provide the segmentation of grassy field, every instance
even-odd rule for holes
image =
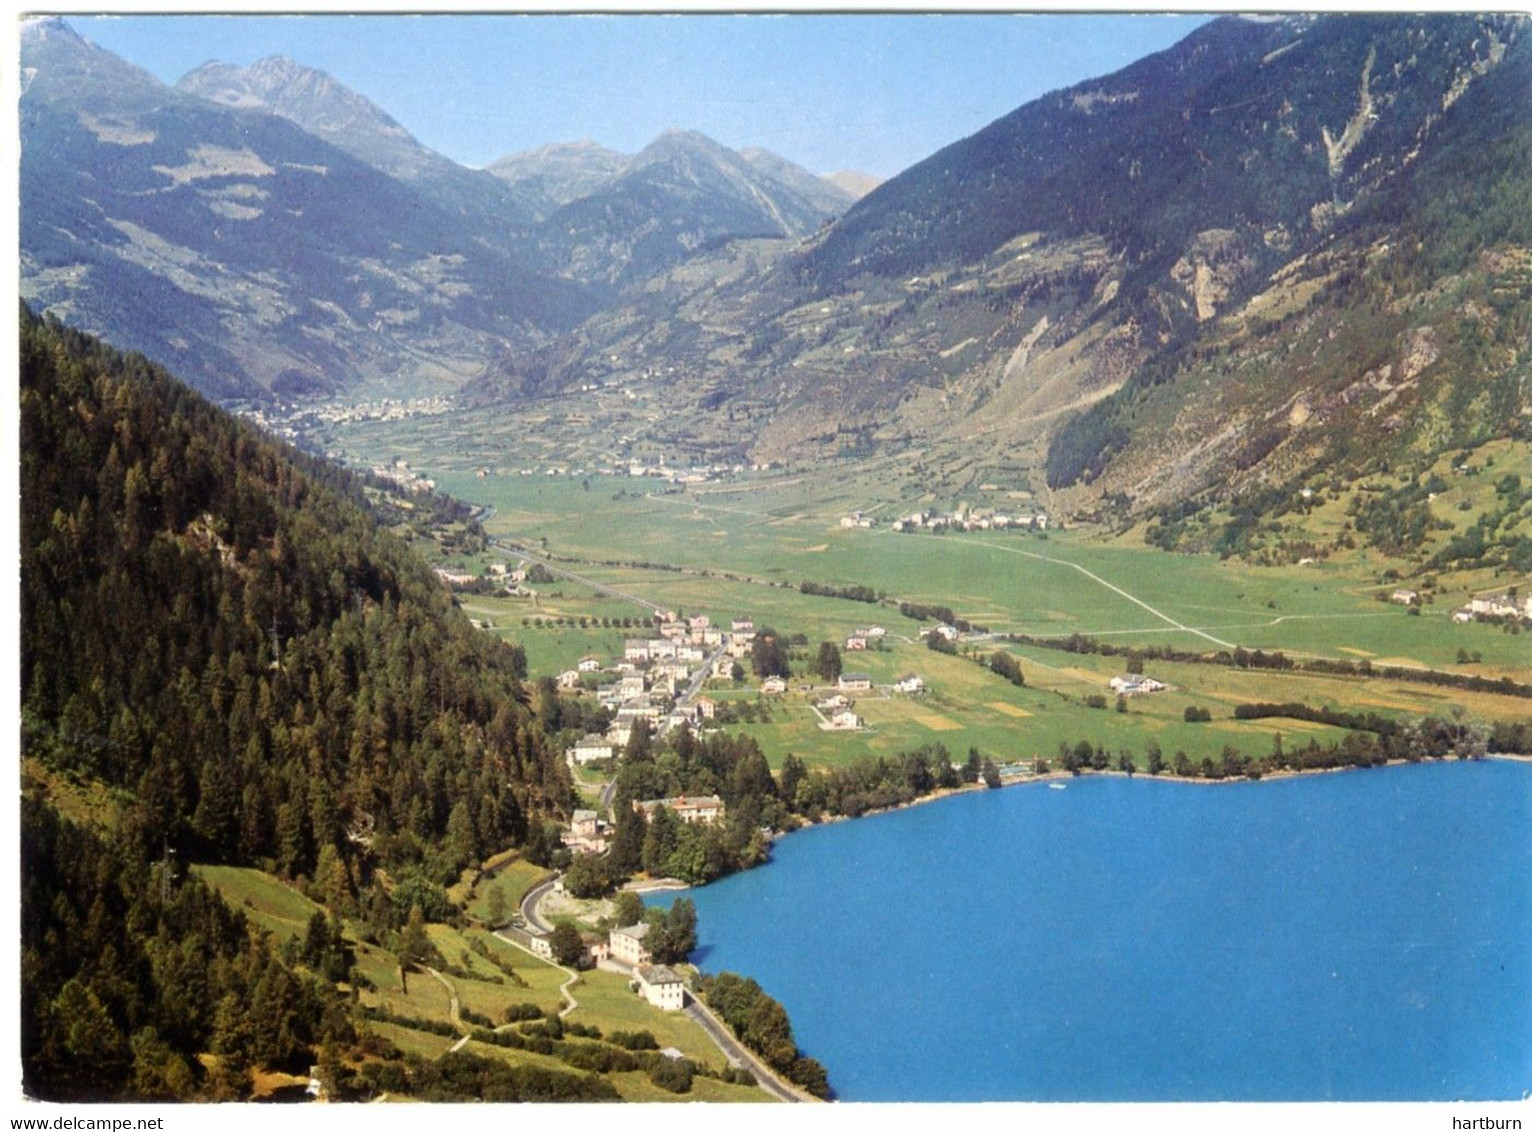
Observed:
[[[241,910],[260,927],[273,933],[279,941],[293,936],[302,937],[314,913],[325,911],[322,907],[270,875],[251,868],[210,865],[194,865],[192,870],[194,874],[217,890],[231,906]]]
[[[1375,555],[1301,566],[1259,567],[1062,533],[976,532],[936,536],[841,528],[838,518],[856,503],[853,484],[810,498],[801,481],[776,480],[658,495],[654,484],[626,480],[501,476],[483,479],[447,472],[442,487],[496,508],[488,528],[578,559],[580,575],[672,609],[723,619],[748,612],[760,624],[809,638],[796,663],[800,671],[820,640],[837,641],[869,623],[887,628],[886,651],[843,655],[845,668],[866,670],[882,685],[909,671],[922,675],[931,690],[924,698],[859,695],[855,708],[868,726],[852,734],[823,731],[804,694],[790,693],[767,722],[732,725],[754,736],[775,765],[791,751],[810,764],[832,765],[940,741],[960,759],[971,745],[1002,761],[1056,755],[1058,744],[1081,740],[1140,754],[1152,738],[1167,752],[1216,757],[1227,743],[1258,754],[1275,742],[1335,741],[1342,732],[1294,720],[1233,721],[1229,714],[1239,701],[1292,700],[1409,717],[1461,708],[1480,721],[1523,718],[1526,701],[1391,681],[1306,677],[1201,665],[1150,665],[1172,690],[1131,700],[1125,713],[1086,706],[1086,695],[1107,695],[1106,681],[1123,670],[1122,660],[1018,647],[1029,685],[1019,690],[968,660],[935,654],[917,642],[921,625],[893,609],[897,599],[950,606],[960,616],[994,630],[1046,637],[1086,634],[1122,646],[1166,646],[1197,652],[1242,648],[1528,680],[1532,675],[1532,637],[1481,624],[1453,625],[1449,613],[1472,593],[1509,583],[1487,572],[1445,578],[1418,615],[1376,599],[1384,585]],[[471,611],[526,648],[532,673],[557,672],[589,652],[610,659],[628,634],[620,629],[523,627],[523,616],[626,617],[610,598],[566,580],[536,614],[511,599],[471,599]],[[867,584],[890,595],[883,606],[799,593],[803,579],[832,585]],[[1211,723],[1185,723],[1187,706],[1207,707]]]
[[[480,928],[428,923],[427,935],[454,972],[446,975],[452,991],[427,972],[410,972],[404,986],[396,957],[384,948],[358,940],[354,924],[346,927],[353,944],[362,1005],[384,1008],[401,1018],[448,1024],[451,1020],[451,995],[455,992],[462,1008],[500,1022],[508,1006],[531,1003],[545,1012],[558,1012],[565,1004],[559,989],[570,973],[511,945]],[[684,1015],[663,1012],[648,1005],[630,990],[626,976],[597,970],[583,973],[570,990],[579,1004],[567,1020],[599,1027],[602,1032],[649,1030],[661,1047],[675,1047],[699,1065],[722,1070],[728,1061],[700,1028]],[[248,868],[197,865],[192,870],[261,927],[281,940],[301,936],[319,906],[273,876]],[[760,1090],[698,1077],[691,1094],[675,1095],[655,1087],[643,1073],[612,1074],[611,1081],[625,1099],[664,1101],[688,1100],[767,1101],[771,1098]],[[457,1039],[394,1023],[370,1021],[369,1026],[407,1052],[431,1059],[445,1053]],[[537,1065],[559,1072],[574,1072],[556,1057],[470,1042],[473,1052],[522,1065]],[[544,871],[513,859],[495,879],[517,898]],[[488,947],[500,962],[491,962],[473,950],[474,943]],[[501,968],[505,962],[513,969],[514,978]],[[474,899],[484,899],[482,884]]]
[[[998,630],[1040,635],[1074,633],[1185,648],[1216,648],[1215,642],[1336,657],[1343,647],[1432,666],[1453,665],[1460,647],[1483,654],[1479,668],[1491,675],[1529,668],[1532,643],[1485,625],[1452,626],[1447,615],[1473,590],[1516,579],[1452,578],[1419,617],[1377,602],[1377,560],[1267,568],[1087,539],[1068,533],[971,532],[946,535],[906,535],[839,527],[840,509],[802,498],[800,484],[723,494],[642,495],[643,481],[606,481],[588,491],[570,478],[444,476],[443,487],[497,508],[487,528],[529,541],[545,538],[551,551],[594,561],[662,562],[712,574],[582,567],[581,573],[667,606],[719,615],[750,610],[760,623],[800,623],[811,633],[850,628],[888,612],[830,599],[804,599],[794,591],[730,580],[726,575],[779,583],[868,584],[905,600],[950,605],[959,615]],[[562,582],[559,614],[611,616],[612,602]],[[599,635],[572,637],[547,648],[530,633],[523,644],[564,661],[607,643]],[[495,624],[515,631],[527,610],[505,610]]]

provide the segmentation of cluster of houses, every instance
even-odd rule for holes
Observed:
[[[585,675],[615,674],[615,678],[597,687],[598,702],[614,711],[614,719],[604,735],[587,735],[565,752],[570,761],[581,764],[614,757],[628,744],[635,722],[641,719],[660,735],[680,726],[697,726],[715,717],[718,705],[711,697],[689,698],[686,693],[700,675],[704,679],[731,679],[735,665],[749,656],[756,637],[754,622],[748,617],[734,619],[727,630],[704,615],[663,620],[655,637],[626,639],[622,658],[605,664],[596,656],[587,656],[556,678],[559,690],[575,691],[583,687]]]
[[[1452,619],[1456,624],[1478,620],[1520,621],[1532,619],[1532,595],[1519,597],[1507,592],[1503,592],[1473,598],[1464,606],[1453,612]]]
[[[397,459],[387,465],[375,465],[370,470],[375,478],[391,483],[412,494],[421,494],[434,491],[436,484],[434,480],[423,476],[412,469],[407,461]]]
[[[686,995],[685,980],[669,966],[652,964],[652,955],[646,941],[650,930],[648,924],[640,923],[635,925],[611,929],[607,943],[608,958],[629,966],[634,977],[631,986],[650,1004],[666,1011],[677,1011],[684,1008]]]
[[[445,397],[420,398],[405,400],[386,398],[379,401],[347,404],[328,401],[316,402],[313,398],[301,397],[295,401],[263,402],[258,403],[237,401],[228,404],[230,410],[276,436],[293,441],[312,439],[315,431],[339,424],[367,421],[396,421],[443,414],[453,409],[453,402]],[[325,458],[347,464],[347,455],[339,451],[325,451]]]
[[[1159,692],[1167,689],[1167,684],[1141,674],[1130,673],[1111,678],[1108,687],[1115,693],[1122,696],[1129,696]]]
[[[1045,512],[1011,515],[988,509],[973,509],[961,504],[954,512],[923,510],[902,516],[892,521],[892,528],[896,531],[908,533],[923,530],[931,531],[938,530],[982,531],[1012,529],[1022,529],[1043,531],[1048,529],[1049,519]]]
[[[872,677],[868,673],[856,672],[843,672],[838,679],[836,692],[816,702],[815,706],[822,718],[820,729],[834,731],[859,730],[865,725],[863,719],[855,713],[853,704],[843,692],[867,692],[873,689]],[[916,695],[924,693],[926,687],[922,677],[912,673],[900,677],[894,684],[895,690],[907,694]]]
[[[608,477],[650,478],[663,480],[670,484],[680,486],[715,482],[747,471],[746,464],[727,465],[723,464],[691,465],[683,467],[668,465],[661,455],[657,464],[634,460],[625,464],[587,468],[564,465],[533,466],[516,469],[516,474],[525,477],[540,475],[547,477],[583,477],[591,474]],[[483,466],[475,470],[478,478],[487,478],[496,474],[496,470],[488,466]],[[748,470],[765,470],[769,465],[751,465]]]
[[[655,964],[647,939],[650,930],[648,924],[640,923],[610,930],[605,936],[588,935],[585,939],[586,951],[590,961],[595,963],[608,962],[626,967],[633,977],[630,986],[651,1005],[666,1011],[682,1011],[686,1002],[686,980],[671,967]],[[500,929],[505,936],[524,948],[545,959],[552,959],[551,937],[546,933],[514,927]]]
[[[482,576],[460,568],[448,567],[437,567],[434,572],[440,580],[450,588],[474,586],[483,581],[503,583],[505,594],[514,597],[537,597],[537,591],[527,586],[527,569],[523,567],[512,568],[504,563],[490,563]],[[487,628],[488,624],[475,621],[475,627]]]
[[[860,628],[845,638],[844,649],[848,651],[865,651],[871,648],[881,647],[883,640],[886,635],[886,630],[880,626],[869,626],[864,628]]]
[[[635,800],[632,805],[634,811],[643,815],[646,821],[652,819],[655,811],[662,807],[669,809],[685,824],[713,824],[723,820],[725,813],[725,803],[718,795],[689,798],[682,795],[677,797],[642,801]]]
[[[862,729],[863,721],[854,711],[851,703],[846,696],[837,693],[818,701],[815,705],[824,721],[820,725],[822,730],[851,731]]]
[[[1046,530],[1049,522],[1047,514],[1042,512],[1011,515],[988,509],[974,509],[963,503],[951,512],[927,509],[903,515],[890,521],[891,529],[901,532],[912,532],[922,530],[960,530],[964,531],[1013,529]],[[876,525],[874,519],[867,513],[858,510],[842,516],[838,524],[845,529],[871,529]]]
[[[722,821],[726,815],[726,804],[717,794],[691,798],[682,795],[669,798],[634,801],[631,808],[647,820],[651,820],[656,810],[663,806],[671,811],[685,824],[713,824]],[[601,854],[606,852],[612,829],[611,824],[600,817],[596,810],[578,809],[573,813],[569,827],[562,836],[562,844],[574,852],[584,854]]]
[[[1464,605],[1453,611],[1451,618],[1454,623],[1461,624],[1477,621],[1491,621],[1498,622],[1532,620],[1532,595],[1521,597],[1510,590],[1473,597]],[[1420,607],[1423,600],[1420,592],[1409,588],[1395,588],[1388,596],[1388,601],[1408,607]]]

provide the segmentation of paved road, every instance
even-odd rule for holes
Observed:
[[[701,665],[692,678],[685,691],[677,698],[676,705],[680,709],[688,706],[701,689],[708,678],[713,666],[724,654],[727,648],[727,643],[720,643]]]
[[[533,930],[543,932],[552,932],[552,926],[543,920],[539,912],[539,905],[544,895],[553,888],[556,878],[542,882],[535,886],[524,895],[521,904],[521,913],[528,926]]]
[[[739,1043],[728,1028],[702,1004],[689,996],[690,1001],[684,1012],[697,1022],[727,1057],[749,1069],[755,1076],[760,1087],[779,1100],[790,1102],[802,1102],[814,1099],[797,1091],[782,1081],[753,1054]],[[552,888],[551,880],[532,888],[523,898],[521,910],[528,925],[543,931],[550,930],[537,912],[538,906],[544,893]],[[578,1006],[569,988],[579,976],[573,972],[560,990],[567,1003],[560,1015],[566,1015]],[[616,960],[607,960],[601,965],[631,976],[631,967]],[[496,933],[503,942],[519,947],[513,940]],[[555,963],[538,955],[544,963],[557,967]]]
[[[789,1103],[802,1103],[813,1099],[784,1083],[751,1052],[738,1042],[730,1030],[706,1006],[688,995],[688,1003],[683,1011],[702,1027],[708,1035],[730,1059],[748,1069],[755,1077],[759,1086],[776,1099]]]

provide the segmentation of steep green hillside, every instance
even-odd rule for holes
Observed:
[[[70,794],[69,781],[118,789],[116,815],[92,833],[72,826],[43,801],[29,806],[24,827],[24,1062],[29,1087],[41,1095],[179,1095],[222,1089],[193,1058],[228,1046],[218,1028],[238,1024],[254,1030],[249,1056],[266,1065],[309,1063],[321,1041],[348,1041],[349,1020],[330,1017],[328,983],[311,984],[247,943],[242,926],[181,878],[187,860],[247,864],[311,882],[333,908],[364,911],[375,932],[390,933],[465,866],[526,837],[529,822],[568,806],[570,782],[522,703],[520,651],[473,631],[424,566],[400,542],[376,532],[352,477],[289,451],[216,409],[154,366],[24,312],[21,322],[22,751],[37,795]]]

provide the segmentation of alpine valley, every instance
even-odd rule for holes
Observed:
[[[884,181],[852,170],[818,175],[765,148],[730,148],[680,123],[632,153],[563,138],[471,169],[424,145],[382,107],[303,61],[207,62],[171,86],[50,17],[21,25],[20,196],[22,1067],[27,1094],[39,1099],[808,1100],[834,1098],[837,1067],[802,1048],[770,986],[707,965],[710,949],[751,954],[682,898],[644,905],[637,893],[702,884],[769,862],[775,839],[803,826],[964,792],[1092,774],[1240,780],[1407,762],[1531,755],[1532,596],[1532,25],[1524,15],[1316,15],[1213,18],[1173,47],[1018,108]],[[1434,1030],[1389,1093],[1406,1100],[1461,1096]],[[1249,1097],[1224,1079],[1093,1090],[1082,1069],[1068,1099]],[[952,1096],[944,1073],[920,1099],[1025,1099],[998,1080]],[[1049,794],[983,813],[1041,823]],[[1076,800],[1139,806],[1128,785]],[[1335,1085],[1337,1097],[1370,1096],[1366,1079]],[[1016,1054],[1046,1079],[1045,1047]],[[1491,972],[1474,993],[1510,995]]]

